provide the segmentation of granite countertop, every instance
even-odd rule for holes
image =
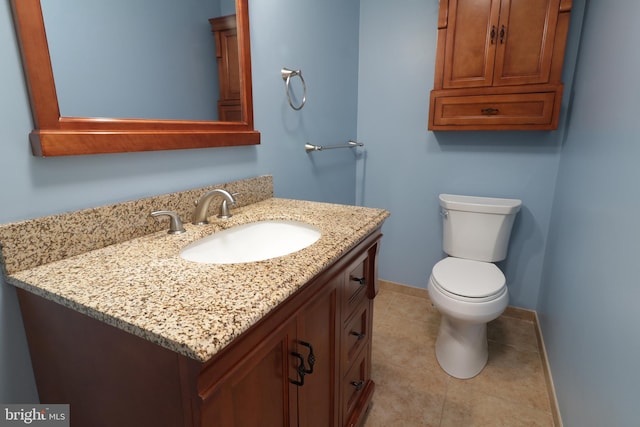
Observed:
[[[233,217],[226,220],[211,219],[211,223],[203,226],[185,224],[186,234],[168,235],[165,230],[10,274],[6,278],[7,282],[199,361],[206,361],[342,255],[384,222],[389,214],[386,210],[324,203],[274,198],[270,198],[233,210]],[[179,257],[180,249],[192,242],[221,229],[245,223],[268,219],[297,220],[317,226],[321,231],[321,237],[316,243],[296,253],[264,261],[244,264],[213,265],[190,262]]]

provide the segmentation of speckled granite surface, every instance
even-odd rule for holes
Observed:
[[[205,361],[247,329],[377,227],[381,226],[389,214],[386,210],[275,198],[268,198],[233,210],[233,217],[227,220],[211,219],[211,224],[203,226],[185,225],[187,233],[169,236],[164,230],[25,269],[7,267],[7,282],[42,296],[197,360]],[[316,243],[296,253],[274,259],[247,264],[212,265],[189,262],[179,257],[180,249],[197,239],[230,226],[267,219],[280,219],[301,221],[317,226],[323,235]],[[12,262],[5,252],[6,265],[24,265]],[[0,243],[4,235],[0,229]]]
[[[194,208],[194,201],[207,191],[216,188],[223,188],[233,193],[240,193],[236,196],[237,206],[240,207],[273,197],[273,181],[270,175],[252,178],[169,194],[165,194],[131,201],[13,223],[0,225],[0,265],[8,274],[83,253],[168,228],[168,218],[157,220],[149,216],[150,212],[157,210],[168,210],[177,212],[185,222],[189,222]],[[211,205],[209,215],[215,215],[214,200]]]

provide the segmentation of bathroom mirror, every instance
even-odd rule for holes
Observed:
[[[41,4],[41,0],[12,0],[13,13],[21,49],[35,128],[29,135],[33,154],[39,156],[58,156],[214,147],[260,144],[260,135],[253,127],[253,104],[252,99],[248,9],[248,0],[235,0],[237,30],[240,95],[240,121],[227,121],[142,118],[66,116],[61,114]],[[203,16],[203,21],[207,24],[208,16]],[[209,31],[207,37],[214,37]],[[215,99],[212,103],[215,109]]]

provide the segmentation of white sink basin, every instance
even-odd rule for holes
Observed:
[[[316,242],[320,237],[320,232],[318,228],[302,222],[281,220],[268,220],[240,225],[220,231],[192,243],[181,250],[180,255],[183,259],[200,263],[219,264],[245,263],[265,260],[293,253],[305,248]]]

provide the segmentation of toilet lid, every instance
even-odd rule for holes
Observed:
[[[496,294],[504,288],[505,284],[505,279],[504,275],[496,265],[492,263],[478,261],[458,258],[448,257],[438,262],[433,268],[432,275],[439,286],[450,293],[461,296],[472,298],[485,298]]]

